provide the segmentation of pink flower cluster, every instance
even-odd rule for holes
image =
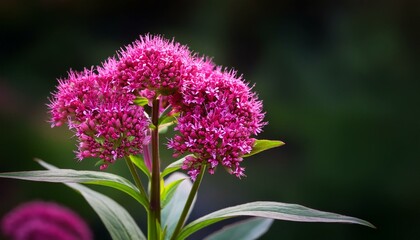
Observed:
[[[120,52],[120,57],[117,66],[119,72],[118,77],[118,81],[130,91],[136,91],[142,89],[154,90],[163,95],[168,95],[172,93],[178,88],[188,72],[188,64],[191,59],[190,51],[186,47],[174,42],[170,42],[159,37],[152,37],[148,35],[126,47],[126,49]]]
[[[238,177],[244,176],[244,168],[240,165],[243,156],[251,151],[255,140],[252,136],[258,134],[264,125],[263,119],[262,104],[241,77],[237,76],[235,72],[223,70],[205,58],[199,57],[189,51],[187,47],[173,41],[169,41],[158,36],[145,35],[119,52],[117,58],[110,58],[99,67],[79,73],[70,72],[68,79],[61,81],[50,105],[53,126],[59,126],[67,122],[70,128],[74,129],[79,140],[78,158],[97,157],[104,160],[103,168],[117,159],[132,154],[143,153],[143,146],[147,146],[149,139],[149,120],[142,107],[133,104],[134,99],[140,96],[152,100],[158,97],[161,101],[161,111],[168,106],[173,108],[171,113],[179,113],[176,136],[169,140],[168,147],[174,150],[174,157],[187,153],[193,154],[186,158],[183,167],[194,180],[203,165],[209,165],[209,172],[213,174],[217,166],[221,165]]]
[[[137,106],[119,102],[110,102],[86,112],[87,119],[77,126],[76,136],[80,139],[78,158],[83,159],[89,157],[95,157],[103,159],[105,161],[101,168],[102,169],[106,168],[108,163],[114,163],[118,158],[122,158],[131,154],[135,155],[142,152],[142,145],[148,141],[146,134],[147,123],[143,109]]]
[[[75,213],[69,209],[60,205],[54,203],[34,201],[36,202],[32,202],[26,203],[16,208],[4,216],[1,226],[3,234],[12,240],[58,240],[89,240],[93,239],[91,231],[83,220]]]
[[[89,157],[101,158],[103,162],[100,169],[105,169],[109,163],[113,163],[116,159],[121,158],[130,154],[140,154],[142,150],[141,146],[147,141],[146,130],[149,123],[142,107],[132,104],[134,97],[121,91],[116,83],[105,75],[98,74],[90,70],[86,70],[79,73],[71,71],[67,79],[63,80],[59,80],[59,85],[49,106],[52,117],[52,126],[59,126],[66,122],[68,123],[70,129],[74,130],[79,142],[77,156],[79,160]]]
[[[185,153],[193,153],[193,156],[188,156],[184,162],[183,169],[188,169],[191,177],[195,179],[203,164],[209,165],[209,171],[212,175],[216,167],[220,164],[238,177],[244,176],[244,168],[240,166],[243,155],[251,152],[255,139],[250,136],[258,134],[265,123],[263,121],[262,104],[248,86],[233,72],[225,72],[217,68],[208,73],[197,75],[197,77],[184,81],[181,92],[183,97],[178,124],[174,129],[180,131],[167,145],[175,150],[175,156]]]

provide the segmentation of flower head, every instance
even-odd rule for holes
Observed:
[[[175,150],[175,156],[188,152],[193,153],[193,157],[186,158],[183,168],[188,170],[193,180],[203,164],[209,165],[209,172],[213,174],[216,166],[221,165],[228,169],[230,173],[240,177],[244,175],[244,168],[240,166],[243,156],[251,151],[255,140],[251,136],[259,133],[264,124],[263,119],[262,104],[251,90],[235,72],[224,72],[219,68],[208,74],[202,74],[190,80],[184,82],[182,89],[182,103],[178,125],[174,128],[180,132],[167,145]]]
[[[75,213],[71,210],[63,206],[53,203],[36,201],[32,202],[26,203],[14,209],[3,217],[1,224],[3,233],[12,240],[54,240],[58,239],[63,240],[92,240],[92,233],[84,221]]]
[[[51,119],[52,127],[56,126],[60,126],[64,123],[68,122],[72,122],[82,116],[85,109],[95,103],[98,95],[102,95],[98,81],[98,77],[92,70],[86,69],[82,72],[70,71],[67,79],[60,79],[57,87],[57,91],[54,93],[49,106],[52,118]]]
[[[165,39],[160,36],[145,35],[119,52],[117,57],[111,57],[93,71],[88,69],[81,73],[70,72],[68,80],[61,80],[57,91],[53,96],[50,106],[53,126],[59,126],[67,122],[70,128],[74,129],[79,140],[79,146],[77,155],[80,160],[87,157],[97,157],[103,159],[102,170],[119,158],[132,154],[139,154],[148,143],[148,119],[142,107],[133,104],[135,98],[139,96],[149,100],[149,107],[153,99],[159,99],[159,113],[173,108],[164,114],[179,114],[176,136],[169,140],[168,147],[173,149],[176,157],[185,153],[193,153],[185,160],[183,168],[188,171],[192,178],[196,177],[202,165],[209,165],[209,173],[214,173],[217,166],[221,165],[238,177],[244,176],[244,168],[240,165],[244,155],[251,151],[255,140],[253,136],[259,133],[264,125],[263,119],[262,104],[249,86],[233,71],[226,71],[216,66],[210,59],[192,54],[187,47]]]
[[[49,106],[52,117],[51,121],[53,126],[61,126],[64,122],[68,124],[69,128],[74,130],[79,142],[77,156],[79,160],[89,157],[101,158],[104,162],[101,167],[102,170],[107,167],[109,163],[113,163],[116,159],[133,154],[138,154],[142,152],[142,146],[148,139],[145,133],[148,127],[148,121],[143,108],[133,104],[134,95],[125,93],[110,75],[102,74],[97,74],[90,70],[86,70],[80,73],[70,72],[68,79],[59,81],[59,85]]]
[[[141,39],[134,42],[119,53],[119,59],[116,66],[118,72],[117,79],[126,88],[128,92],[134,92],[146,89],[153,90],[163,95],[171,95],[181,84],[183,79],[188,72],[188,63],[191,58],[191,54],[187,47],[173,41],[169,41],[159,36],[146,35],[139,38]]]
[[[125,102],[120,102],[116,101],[99,105],[95,108],[85,112],[85,120],[79,124],[75,126],[76,134],[80,141],[77,155],[80,160],[89,157],[101,158],[104,161],[100,168],[103,169],[107,167],[109,163],[114,163],[117,159],[122,158],[131,154],[134,155],[142,153],[142,146],[147,143],[148,139],[146,134],[148,127],[148,122],[142,107],[134,105],[130,105]]]

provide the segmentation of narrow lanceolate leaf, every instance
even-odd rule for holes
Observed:
[[[163,187],[163,191],[161,195],[161,208],[163,209],[166,205],[172,198],[178,187],[181,182],[185,180],[185,178],[183,179],[179,179],[175,181],[169,183],[165,186]]]
[[[55,168],[57,169],[46,170],[0,173],[0,177],[43,182],[68,183],[79,183],[99,185],[110,187],[114,188],[126,193],[131,196],[135,199],[145,207],[145,209],[148,209],[148,202],[146,197],[142,195],[136,187],[131,182],[124,178],[114,174],[104,172],[90,171],[80,171],[69,169],[59,169]],[[51,165],[44,163],[46,162],[39,161],[40,164],[45,167]]]
[[[176,123],[177,119],[177,117],[180,115],[178,114],[173,114],[175,115],[167,116],[169,115],[164,116],[159,119],[158,124],[160,126],[169,126],[175,123]]]
[[[151,176],[150,172],[145,163],[143,158],[140,156],[130,155],[129,157],[132,162],[144,173],[145,173],[150,180]]]
[[[284,145],[285,143],[281,141],[275,140],[259,140],[257,139],[254,144],[253,148],[250,153],[243,156],[244,157],[248,157],[256,154],[266,150]]]
[[[116,202],[110,198],[102,194],[92,190],[80,184],[74,183],[64,183],[69,187],[79,192],[86,200],[98,215],[102,221],[109,232],[113,240],[146,240],[146,238],[142,232],[138,227],[135,221],[125,209],[120,205]]]
[[[261,218],[254,217],[246,220],[242,221],[229,225],[210,235],[203,240],[224,240],[228,239],[243,240],[252,240],[257,239],[267,232],[271,226],[274,220],[273,219]]]
[[[143,97],[137,97],[134,101],[135,104],[139,106],[144,106],[148,104],[148,99]]]
[[[92,190],[80,184],[74,183],[64,183],[69,187],[79,192],[85,199],[98,215],[102,221],[109,232],[113,240],[146,240],[146,238],[142,232],[138,227],[135,221],[125,209],[120,205],[116,202],[110,198],[102,194]],[[40,160],[37,160],[39,164],[44,167],[51,170],[60,170],[54,166]]]
[[[175,191],[175,192],[170,200],[162,210],[162,227],[166,230],[165,239],[170,239],[180,218],[181,215],[189,194],[193,185],[188,175],[182,173],[176,172],[169,176],[165,181],[167,185],[180,179],[184,179],[179,185]],[[191,209],[194,205],[193,201]]]
[[[207,226],[226,219],[239,216],[251,216],[291,221],[304,222],[324,222],[347,223],[359,224],[374,228],[372,224],[366,221],[357,218],[311,209],[300,205],[275,202],[253,202],[222,209],[209,214],[198,219],[185,226],[179,235],[178,240],[184,239],[193,233]]]
[[[187,156],[173,162],[165,168],[161,175],[162,178],[173,172],[178,170],[181,169],[182,166],[184,161]]]

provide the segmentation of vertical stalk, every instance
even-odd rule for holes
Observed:
[[[202,165],[200,172],[197,178],[193,184],[192,188],[190,192],[182,213],[173,234],[171,238],[171,240],[175,240],[184,224],[194,198],[197,192],[202,180],[205,173],[206,167],[206,165]]]
[[[149,211],[148,214],[147,222],[148,230],[147,232],[148,236],[148,240],[153,240],[157,239],[157,230],[156,221],[152,212]]]
[[[151,181],[150,216],[148,217],[149,231],[149,238],[156,239],[158,235],[157,230],[156,222],[161,223],[161,215],[160,182],[160,171],[159,148],[159,127],[158,125],[160,104],[158,99],[154,99],[152,106],[152,124],[155,126],[152,130],[151,138],[152,146],[152,174]]]
[[[127,165],[133,178],[135,182],[137,187],[138,187],[141,194],[147,197],[146,191],[145,190],[142,184],[139,176],[134,166],[134,165],[130,159],[126,155],[125,160]]]

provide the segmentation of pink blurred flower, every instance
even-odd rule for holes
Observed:
[[[63,206],[54,203],[35,201],[20,205],[4,216],[1,223],[3,234],[13,240],[58,240],[92,240],[92,234],[86,223],[75,213],[71,210]]]

